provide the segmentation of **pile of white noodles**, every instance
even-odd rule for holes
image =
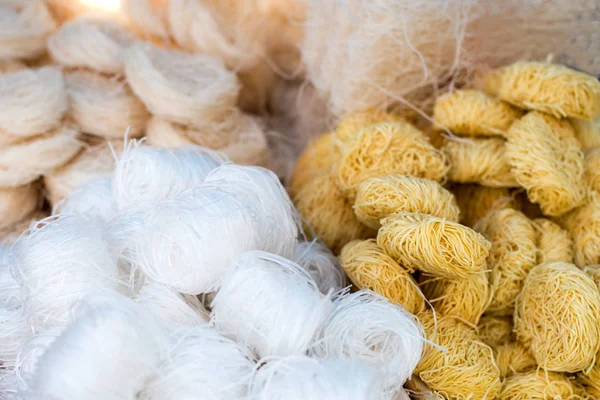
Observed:
[[[59,203],[55,214],[32,225],[11,247],[3,246],[0,263],[0,391],[6,399],[88,400],[93,399],[194,399],[200,393],[211,399],[395,399],[406,395],[402,388],[420,359],[424,345],[423,330],[413,314],[368,290],[348,294],[344,274],[332,253],[322,243],[303,241],[300,217],[276,175],[265,168],[232,164],[224,155],[205,148],[191,146],[174,149],[156,149],[130,141],[118,159],[113,174],[88,181]]]

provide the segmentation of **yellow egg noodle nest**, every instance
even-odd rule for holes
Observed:
[[[498,400],[584,400],[585,398],[579,388],[568,378],[560,374],[552,372],[546,372],[542,370],[514,374],[505,380],[498,395]]]
[[[583,183],[583,154],[580,144],[576,138],[573,127],[568,120],[559,120],[549,115],[538,112],[530,112],[522,118],[513,123],[507,134],[508,138],[506,146],[508,159],[512,168],[512,172],[518,183],[526,189],[529,199],[533,202],[539,204],[543,213],[549,216],[560,216],[582,204],[585,196],[585,187]]]
[[[482,218],[491,212],[497,209],[510,208],[516,208],[516,203],[508,188],[492,188],[474,184],[452,184],[451,189],[460,208],[460,222],[467,226],[472,227]]]
[[[495,399],[500,387],[500,377],[498,368],[494,361],[492,349],[480,340],[474,329],[451,317],[437,315],[435,319],[432,312],[428,311],[418,316],[424,327],[428,340],[442,347],[447,351],[428,345],[420,362],[414,372],[432,389],[438,392],[448,399]]]
[[[486,138],[482,139],[474,139],[446,140],[441,149],[446,155],[450,163],[450,169],[447,177],[452,181],[462,183],[476,183],[490,187],[514,187],[519,186],[511,172],[511,167],[506,152],[505,140],[499,138]]]
[[[595,191],[596,193],[600,194],[600,148],[596,148],[589,150],[585,153],[584,166],[584,181],[587,188],[589,190]]]
[[[417,212],[431,215],[451,221],[458,222],[460,211],[453,194],[438,183],[429,179],[400,175],[387,175],[384,176],[366,179],[359,185],[357,194],[354,204],[354,210],[358,219],[365,224],[375,229],[380,227],[380,220],[390,214],[397,211],[408,212]]]
[[[338,157],[334,147],[335,133],[331,132],[320,136],[309,143],[297,161],[293,172],[289,182],[288,188],[291,194],[297,193],[304,184],[317,174],[329,171]]]
[[[415,400],[446,400],[444,396],[437,392],[431,390],[417,375],[413,375],[409,380],[407,380],[404,386],[405,390],[410,394],[410,399]]]
[[[593,389],[600,392],[600,360],[596,360],[596,362],[592,368],[588,371],[584,371],[579,373],[577,377],[578,381],[587,389]]]
[[[350,203],[338,192],[332,177],[327,174],[322,174],[314,177],[304,184],[294,196],[294,203],[303,216],[305,223],[305,231],[311,236],[311,230],[330,248],[337,253],[347,243],[355,239],[366,239],[375,236],[375,232],[358,221]]]
[[[517,299],[514,318],[516,337],[531,350],[538,364],[547,371],[564,372],[576,372],[588,369],[594,362],[600,346],[600,294],[594,281],[585,273],[572,264],[560,262],[552,262],[539,265],[532,269],[526,279],[522,290]]]
[[[573,263],[573,242],[567,231],[563,229],[557,224],[545,218],[538,218],[533,221],[533,225],[536,231],[537,260],[537,264],[554,261],[560,261],[568,263]]]
[[[583,150],[590,150],[597,147],[600,147],[600,117],[598,117],[592,121],[588,121],[577,119],[570,119],[570,121],[573,126],[575,130],[576,136],[580,142],[582,146]]]
[[[79,153],[83,145],[77,138],[78,131],[66,125],[42,136],[32,138],[0,149],[0,187],[14,187],[24,185],[34,181],[46,173],[67,163]]]
[[[515,209],[519,210],[526,215],[529,219],[533,220],[539,218],[543,218],[547,217],[543,214],[539,205],[531,202],[528,197],[526,191],[521,188],[519,189],[513,189],[511,193],[515,200],[516,205]]]
[[[488,267],[491,271],[492,299],[486,312],[502,315],[509,315],[513,312],[515,300],[521,289],[528,273],[536,264],[537,249],[536,244],[536,234],[531,221],[522,213],[513,209],[501,209],[491,213],[477,223],[474,229],[483,234],[492,244],[487,261]]]
[[[341,149],[341,157],[336,166],[335,170],[336,182],[342,194],[350,199],[354,199],[359,185],[364,180],[368,178],[392,174],[408,175],[430,179],[437,181],[443,181],[449,168],[447,160],[443,153],[433,147],[426,136],[411,124],[403,122],[387,122],[368,126],[355,135]]]
[[[419,281],[419,285],[436,312],[442,315],[455,317],[465,323],[476,326],[489,303],[491,296],[489,281],[487,272],[482,272],[471,276],[467,278],[462,278],[452,279],[422,275]]]
[[[600,196],[592,194],[589,197],[588,202],[584,205],[576,209],[565,216],[560,221],[568,231],[573,241],[574,257],[575,263],[578,267],[582,268],[587,265],[600,264]]]
[[[537,364],[530,350],[516,340],[493,347],[495,360],[500,372],[500,377],[505,378],[516,373],[524,372],[535,368]]]
[[[467,278],[484,270],[491,243],[480,234],[465,226],[426,214],[398,212],[390,215],[382,220],[382,226],[377,235],[377,243],[389,255],[405,267],[420,270],[431,275],[450,278]]]
[[[574,70],[562,65],[536,62],[519,62],[490,73],[486,79],[485,90],[492,95],[496,95],[505,101],[525,109],[539,111],[553,115],[558,118],[571,117],[586,120],[593,120],[600,112],[600,83],[596,77]]]
[[[480,320],[477,329],[479,336],[483,342],[492,347],[495,347],[504,343],[507,343],[513,340],[513,325],[512,316],[506,316],[484,315]]]
[[[363,129],[371,125],[387,122],[406,122],[401,116],[374,109],[369,109],[352,113],[344,117],[338,124],[334,132],[337,145],[342,145]]]
[[[136,138],[142,136],[147,122],[150,116],[144,105],[133,93],[127,84],[122,78],[114,77],[109,77],[85,70],[76,70],[65,73],[65,84],[70,103],[70,108],[67,115],[83,132],[111,139],[122,139],[127,132],[129,138]]]
[[[595,265],[584,266],[583,271],[591,277],[594,281],[600,290],[600,265],[597,264]]]
[[[522,116],[524,112],[501,100],[476,90],[466,89],[448,93],[437,98],[434,108],[433,117],[436,122],[447,128],[455,134],[471,136],[503,136],[514,120]]]
[[[341,264],[354,286],[358,289],[367,288],[406,308],[410,312],[414,314],[425,311],[425,297],[420,291],[417,284],[411,276],[409,271],[399,265],[379,248],[375,240],[371,239],[365,241],[357,240],[347,243],[343,248],[339,256]]]

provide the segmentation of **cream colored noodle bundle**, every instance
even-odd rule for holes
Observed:
[[[35,211],[40,204],[41,196],[40,198],[41,190],[39,183],[31,183],[23,186],[11,188],[0,188],[0,214],[2,217],[0,221],[0,230],[6,229],[16,224],[25,219]],[[0,237],[0,240],[5,239]]]
[[[585,273],[572,264],[561,262],[552,262],[539,265],[532,269],[526,279],[522,290],[517,300],[514,319],[517,338],[532,350],[537,363],[546,370],[558,372],[576,372],[589,369],[594,362],[600,346],[600,294],[594,281]]]
[[[255,117],[240,113],[237,124],[231,132],[224,131],[220,132],[207,129],[200,129],[171,122],[155,116],[150,119],[145,130],[147,140],[152,145],[158,147],[181,147],[189,145],[198,145],[223,152],[231,161],[244,165],[269,166],[270,154],[267,138],[262,126]],[[232,118],[236,118],[235,114]]]
[[[488,75],[485,84],[486,91],[516,106],[530,110],[535,110],[550,114],[558,118],[571,117],[586,120],[593,120],[600,112],[600,83],[595,77],[558,64],[527,62],[519,62],[493,72]]]
[[[491,299],[491,290],[487,273],[483,272],[467,278],[461,279],[451,279],[422,275],[420,281],[420,286],[423,292],[438,314],[454,317],[468,324],[476,326],[487,307]]]
[[[127,30],[125,26],[110,17],[81,17],[64,24],[48,41],[48,50],[53,59],[59,64],[68,67],[88,68],[104,74],[119,74],[124,72],[124,54],[127,47],[135,40],[135,36]]]
[[[440,0],[429,1],[424,3],[400,2],[393,0],[353,0],[342,2],[334,0],[310,0],[308,4],[302,53],[308,76],[316,87],[328,99],[332,112],[339,117],[353,112],[371,108],[384,109],[390,105],[410,102],[422,105],[427,103],[422,94],[452,75],[462,66],[461,48],[467,23],[467,11],[472,3],[468,1],[445,2]]]
[[[33,59],[43,54],[46,49],[46,43],[47,37],[58,27],[46,5],[44,0],[16,0],[0,3],[0,59],[18,58],[21,59]]]
[[[509,315],[513,312],[515,300],[521,289],[528,273],[536,264],[537,249],[536,244],[536,234],[532,222],[522,213],[513,209],[501,209],[491,213],[476,224],[475,229],[483,234],[492,244],[487,262],[491,273],[491,281],[493,296],[488,308],[488,312],[503,315]]]
[[[506,146],[506,153],[512,169],[512,174],[520,185],[527,189],[528,198],[534,203],[539,204],[543,213],[549,216],[560,216],[582,204],[584,200],[585,188],[583,183],[584,161],[580,143],[576,139],[574,129],[568,120],[560,120],[549,115],[534,111],[529,113],[513,124],[507,133],[508,139]]]
[[[369,289],[402,306],[410,312],[415,314],[425,309],[425,298],[409,271],[398,264],[379,247],[374,239],[364,240],[355,240],[345,245],[339,256],[340,261],[344,270],[354,285],[359,289]]]
[[[0,59],[0,74],[2,74],[14,72],[22,70],[27,68],[27,65],[20,61],[15,59]]]
[[[336,166],[335,175],[337,184],[341,192],[350,199],[354,198],[361,182],[368,178],[392,174],[402,174],[425,178],[437,181],[444,181],[449,165],[443,153],[433,147],[426,136],[411,124],[404,122],[388,122],[369,126],[357,133],[342,149],[342,155]]]
[[[145,36],[154,37],[164,40],[168,39],[169,35],[164,7],[168,4],[168,0],[122,0],[121,5],[121,9],[132,25],[142,32]]]
[[[115,167],[116,159],[122,152],[125,144],[121,141],[113,141],[111,142],[104,142],[86,147],[83,151],[67,164],[61,167],[48,172],[44,177],[44,182],[46,187],[48,199],[53,206],[66,197],[78,187],[87,182],[94,179],[104,177],[110,177]]]
[[[163,49],[147,43],[138,42],[129,47],[125,55],[126,74],[128,82],[136,95],[141,99],[151,113],[176,123],[218,130],[231,130],[237,121],[230,116],[237,114],[236,103],[239,85],[235,74],[227,70],[221,60],[202,54],[188,54],[180,51]]]
[[[64,126],[42,136],[34,138],[0,149],[0,187],[16,187],[32,182],[42,175],[49,172],[53,169],[62,166],[78,154],[82,147],[82,143],[76,137],[78,133],[75,129]]]
[[[0,74],[0,133],[6,133],[12,136],[23,137],[37,136],[56,128],[61,124],[62,118],[69,106],[63,74],[57,67],[46,67],[37,70],[27,69],[5,74]]]
[[[405,267],[413,269],[418,269],[431,275],[450,278],[467,278],[484,270],[491,243],[480,234],[465,226],[426,214],[398,212],[390,215],[382,220],[382,226],[377,236],[377,243],[388,254]]]
[[[476,90],[465,89],[452,92],[438,97],[435,103],[433,117],[437,122],[457,135],[476,136],[503,136],[514,120],[522,116],[523,112],[517,108],[503,101]]]
[[[67,115],[79,128],[82,132],[110,139],[122,139],[127,132],[129,138],[142,137],[149,114],[144,105],[133,93],[125,81],[116,77],[108,77],[85,70],[79,70],[65,73],[65,79],[66,87],[70,102],[70,108]]]
[[[568,263],[573,263],[574,256],[573,253],[573,242],[567,231],[563,229],[557,224],[547,219],[541,218],[533,220],[533,225],[536,230],[537,260],[537,264],[554,261],[560,261]]]
[[[480,139],[446,140],[441,149],[447,156],[451,166],[447,177],[454,182],[465,183],[477,183],[484,186],[493,187],[514,187],[519,186],[512,173],[506,151],[505,143],[504,139],[494,138]]]
[[[410,212],[418,212],[424,214],[428,214],[451,221],[458,222],[460,211],[452,193],[447,190],[437,182],[427,179],[401,175],[388,175],[380,177],[366,179],[359,185],[356,199],[354,203],[354,211],[358,219],[365,224],[375,229],[380,227],[380,220],[390,214],[397,211]]]

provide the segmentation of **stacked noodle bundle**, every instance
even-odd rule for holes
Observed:
[[[600,263],[599,201],[596,185],[596,158],[591,121],[598,115],[600,104],[600,83],[591,76],[552,64],[520,63],[492,73],[486,78],[486,93],[472,89],[457,90],[439,98],[434,107],[432,133],[441,136],[439,151],[402,116],[372,109],[353,113],[342,119],[334,131],[314,141],[302,155],[290,182],[290,190],[304,217],[327,244],[338,250],[342,242],[357,238],[341,248],[340,262],[356,288],[369,288],[416,313],[425,326],[429,340],[448,349],[448,354],[432,346],[415,372],[432,391],[446,398],[527,398],[584,398],[581,384],[565,374],[579,373],[578,380],[592,391],[600,387],[593,371],[597,349],[598,288],[571,263],[581,266]],[[314,200],[314,192],[326,180],[339,200],[335,203]],[[353,207],[355,219],[348,213],[333,226],[331,214]],[[357,229],[360,225],[378,230],[376,241]],[[547,375],[547,389],[538,381]],[[449,189],[443,186],[446,179],[454,182]],[[426,310],[428,304],[436,311],[435,316]],[[584,158],[582,146],[588,148]],[[500,378],[506,379],[500,389]]]
[[[93,179],[60,202],[60,212],[35,224],[10,248],[2,248],[0,268],[0,393],[11,398],[53,398],[86,399],[102,397],[151,399],[194,398],[200,393],[214,399],[279,399],[284,392],[297,399],[314,398],[372,400],[407,398],[403,386],[421,360],[425,337],[419,321],[405,309],[366,289],[352,294],[341,290],[345,280],[333,254],[320,243],[300,241],[300,216],[275,174],[263,168],[235,165],[208,148],[155,149],[133,142],[122,152],[111,175]]]

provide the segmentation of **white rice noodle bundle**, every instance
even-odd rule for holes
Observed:
[[[139,306],[129,299],[116,293],[103,293],[86,297],[77,307],[69,325],[49,346],[39,359],[26,393],[20,393],[26,398],[67,399],[87,399],[91,400],[110,399],[133,399],[156,369],[159,364],[166,340],[164,332],[154,320]]]
[[[72,214],[84,216],[91,218],[98,218],[103,221],[107,221],[114,217],[116,212],[112,199],[112,185],[110,177],[100,177],[88,181],[79,186],[64,198],[55,204],[53,211],[53,215],[62,214]]]
[[[0,59],[16,58],[23,59],[33,59],[43,54],[46,48],[46,38],[56,29],[57,25],[48,9],[44,0],[5,1],[0,3]]]
[[[65,325],[69,311],[76,302],[91,291],[104,288],[115,289],[119,287],[116,262],[111,258],[103,233],[101,221],[81,216],[71,215],[62,215],[43,220],[23,234],[13,247],[11,258],[12,270],[13,275],[21,287],[21,294],[24,299],[24,308],[25,314],[34,331],[40,332],[48,328]]]
[[[115,251],[130,255],[130,260],[134,267],[133,274],[138,267],[150,278],[165,285],[178,292],[195,295],[210,292],[218,287],[219,281],[237,257],[245,251],[260,248],[265,228],[271,221],[264,221],[264,212],[255,200],[237,192],[215,187],[201,187],[190,189],[169,200],[163,201],[140,216],[131,215],[125,230],[133,233],[129,239],[129,243],[117,237]]]
[[[11,188],[0,188],[0,229],[6,229],[25,219],[35,211],[40,205],[41,196],[40,185],[37,183],[25,184],[27,185]]]
[[[166,18],[166,7],[169,0],[121,0],[121,9],[131,24],[147,38],[157,38],[166,41],[170,38]]]
[[[143,284],[140,291],[135,295],[134,300],[158,319],[162,319],[172,326],[195,326],[204,324],[208,322],[208,313],[203,306],[199,299],[195,296],[189,295],[185,295],[175,292],[164,285],[147,278]]]
[[[162,361],[154,378],[150,380],[138,398],[142,400],[160,399],[164,400],[197,399],[200,393],[203,398],[217,400],[241,400],[246,399],[247,387],[251,377],[254,365],[248,352],[236,343],[222,336],[212,328],[206,325],[196,327],[182,328],[174,332],[169,339],[169,356]]]
[[[258,249],[288,258],[294,257],[298,236],[301,232],[301,216],[294,206],[287,192],[275,174],[267,169],[260,167],[241,166],[233,164],[226,164],[212,171],[205,180],[205,185],[229,192],[233,196],[237,196],[241,199],[243,204],[252,205],[259,213],[256,220],[260,222],[259,230],[260,240]]]
[[[269,161],[269,150],[266,136],[261,126],[253,117],[241,113],[237,125],[232,132],[220,132],[212,130],[202,130],[177,124],[155,116],[151,118],[146,128],[146,136],[150,144],[157,147],[175,148],[193,144],[218,150],[226,155],[233,162],[244,165],[252,165],[267,166]]]
[[[199,147],[186,147],[174,149],[157,149],[132,143],[123,153],[117,162],[113,177],[113,197],[118,210],[123,210],[141,203],[165,200],[173,197],[183,190],[202,184],[209,173],[227,160],[225,157],[213,151]]]
[[[331,291],[336,292],[346,286],[347,280],[338,260],[328,247],[321,242],[315,240],[308,242],[301,242],[297,244],[293,260],[307,271],[308,271],[317,284],[321,292],[325,294]]]
[[[110,139],[122,139],[126,133],[129,138],[137,138],[143,135],[144,128],[150,116],[144,105],[133,93],[126,82],[121,77],[108,77],[90,71],[76,70],[65,74],[65,81],[71,107],[67,115],[76,123],[82,132]]]
[[[64,327],[52,328],[29,338],[23,343],[19,349],[15,367],[13,371],[13,383],[11,390],[16,394],[18,393],[23,394],[29,392],[29,386],[35,374],[40,359],[45,352],[50,346],[60,335],[64,331]],[[22,397],[17,397],[18,400],[24,399]]]
[[[302,45],[303,57],[309,78],[318,90],[328,98],[333,113],[339,117],[354,111],[372,108],[385,108],[398,104],[412,103],[420,107],[427,106],[433,99],[423,97],[428,93],[433,93],[449,81],[463,65],[461,54],[469,7],[476,2],[472,0],[461,0],[449,2],[445,0],[419,1],[373,0],[309,0],[304,41]]]
[[[51,204],[55,206],[59,201],[65,198],[77,188],[91,180],[102,178],[110,178],[114,170],[116,162],[116,157],[124,151],[124,141],[115,140],[110,142],[101,142],[97,144],[86,147],[80,154],[67,164],[60,168],[52,170],[44,176],[44,181]],[[100,194],[104,194],[104,190]]]
[[[79,153],[83,145],[77,138],[78,132],[74,129],[65,125],[42,136],[29,139],[0,149],[0,187],[15,187],[24,185],[34,181],[43,175],[67,163]]]
[[[239,85],[236,75],[226,69],[221,60],[202,54],[188,54],[175,50],[162,49],[147,43],[137,42],[126,51],[126,75],[129,83],[134,92],[144,103],[152,114],[162,117],[170,121],[192,126],[219,131],[231,131],[238,121],[230,116],[239,112],[236,107]]]
[[[365,362],[358,360],[316,359],[305,356],[289,356],[271,360],[255,372],[250,389],[250,398],[258,400],[278,400],[284,398],[288,400],[322,399],[335,400],[390,400],[394,398],[385,392],[385,381],[377,369]]]
[[[33,333],[23,314],[23,310],[19,308],[15,309],[8,309],[0,308],[0,363],[6,368],[13,369],[17,363],[17,359],[21,345],[32,336]]]
[[[276,356],[304,355],[314,343],[315,336],[331,309],[332,304],[329,296],[321,294],[315,282],[306,271],[292,261],[279,256],[259,251],[253,251],[241,255],[223,280],[223,284],[212,302],[211,323],[223,334],[248,347],[260,358]]]
[[[68,67],[88,68],[104,74],[118,74],[124,72],[124,53],[126,48],[135,40],[135,36],[113,18],[81,17],[64,24],[48,41],[48,49],[52,57],[58,64]]]
[[[260,55],[264,53],[263,43],[251,34],[242,35],[235,32],[236,26],[227,21],[207,5],[207,1],[189,0],[170,0],[168,7],[168,19],[170,31],[173,38],[178,45],[187,50],[204,54],[223,60],[229,68],[237,70],[246,70],[258,63]],[[237,3],[228,8],[227,12],[231,14],[235,13],[237,8],[243,7],[243,4]],[[249,19],[246,21],[257,23],[264,22],[257,19],[253,21]]]
[[[62,118],[69,106],[62,72],[57,67],[47,67],[36,70],[27,69],[5,74],[0,74],[0,135],[8,134],[19,137],[29,137],[43,134],[45,132],[58,128],[61,123]]]
[[[366,361],[376,366],[385,379],[387,391],[391,393],[398,391],[412,374],[421,358],[425,340],[423,330],[417,319],[403,308],[368,290],[362,290],[357,292],[340,296],[335,302],[335,307],[322,327],[319,344],[313,350],[314,356],[326,358],[339,358]]]

